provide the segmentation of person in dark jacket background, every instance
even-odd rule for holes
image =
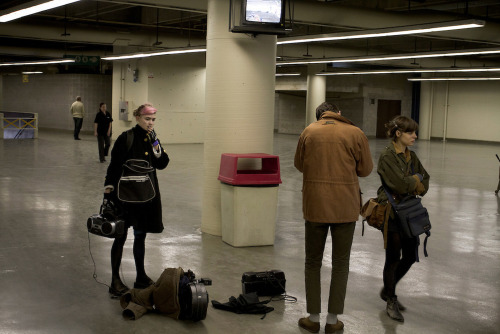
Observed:
[[[102,163],[106,161],[105,158],[108,154],[110,146],[110,140],[112,125],[113,120],[111,114],[106,110],[106,105],[103,101],[102,103],[100,103],[99,111],[96,115],[94,122],[94,134],[97,138],[98,142],[98,149],[100,162]]]
[[[383,184],[378,190],[378,203],[387,204],[388,200],[383,185],[387,187],[394,198],[395,202],[399,202],[402,198],[408,195],[425,195],[429,187],[429,175],[414,152],[407,148],[413,146],[417,137],[418,124],[413,120],[404,116],[397,116],[385,125],[388,137],[392,139],[391,144],[383,150],[379,158],[377,170]],[[384,286],[380,292],[380,297],[387,302],[386,312],[392,319],[403,322],[404,318],[400,311],[407,309],[398,301],[396,294],[396,285],[405,275],[416,260],[417,238],[404,238],[401,233],[401,228],[395,217],[392,207],[388,221],[387,234],[383,236],[387,242],[385,263],[383,273]]]
[[[146,233],[161,233],[164,228],[162,221],[162,207],[156,169],[162,170],[168,166],[169,157],[156,136],[154,129],[157,110],[150,104],[143,104],[133,111],[137,124],[132,130],[133,140],[129,148],[127,141],[130,130],[122,133],[117,139],[112,149],[110,165],[108,167],[105,182],[104,203],[111,202],[113,206],[119,207],[128,229],[131,225],[134,230],[134,239],[133,252],[137,275],[134,288],[145,288],[155,283],[152,279],[147,276],[144,266]],[[152,200],[144,203],[128,203],[120,201],[117,196],[118,182],[122,174],[123,164],[130,159],[145,160],[155,170],[150,175],[156,195]],[[127,232],[125,235],[114,240],[111,252],[112,281],[109,290],[112,297],[119,297],[130,289],[121,281],[119,273],[124,245],[127,238]]]

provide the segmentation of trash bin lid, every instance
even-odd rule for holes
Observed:
[[[281,184],[279,158],[277,155],[273,155],[262,153],[248,153],[244,154],[228,153],[223,153],[221,156],[221,162],[218,180],[231,185],[276,185]],[[238,159],[253,159],[260,160],[261,169],[238,169]]]

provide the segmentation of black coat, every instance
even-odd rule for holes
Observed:
[[[108,167],[105,182],[105,186],[112,185],[115,189],[112,193],[115,203],[121,204],[123,212],[123,217],[129,226],[133,226],[136,230],[153,233],[159,233],[163,231],[161,199],[156,171],[166,168],[169,162],[169,157],[162,146],[160,158],[156,158],[151,144],[147,136],[147,132],[137,125],[133,128],[134,138],[130,151],[127,147],[127,131],[123,132],[117,139],[111,151],[111,161]],[[144,203],[136,204],[120,202],[117,198],[116,193],[118,182],[122,173],[123,164],[129,159],[142,159],[148,161],[150,165],[156,169],[150,175],[155,189],[156,195],[151,201]]]

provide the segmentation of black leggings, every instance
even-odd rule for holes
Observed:
[[[385,293],[390,297],[395,296],[396,285],[405,275],[416,260],[416,255],[415,251],[417,244],[417,238],[401,238],[400,233],[398,232],[391,232],[389,231],[387,235],[387,240],[386,257],[383,275]]]
[[[134,239],[133,252],[137,275],[137,277],[143,277],[146,275],[144,266],[145,250],[145,245],[146,233],[134,233]],[[120,268],[124,245],[127,239],[127,232],[125,235],[119,238],[115,238],[111,250],[111,257],[112,275],[112,279],[119,278],[119,268]]]

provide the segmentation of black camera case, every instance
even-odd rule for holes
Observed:
[[[126,228],[125,221],[117,218],[112,220],[107,218],[101,214],[94,214],[88,218],[87,223],[87,228],[89,232],[93,234],[110,238],[114,238],[123,236],[125,232]]]
[[[286,281],[284,272],[280,270],[269,270],[271,271],[259,272],[247,272],[243,273],[242,278],[242,290],[243,294],[251,293],[252,292],[256,292],[258,296],[274,296],[283,294],[285,291]]]

